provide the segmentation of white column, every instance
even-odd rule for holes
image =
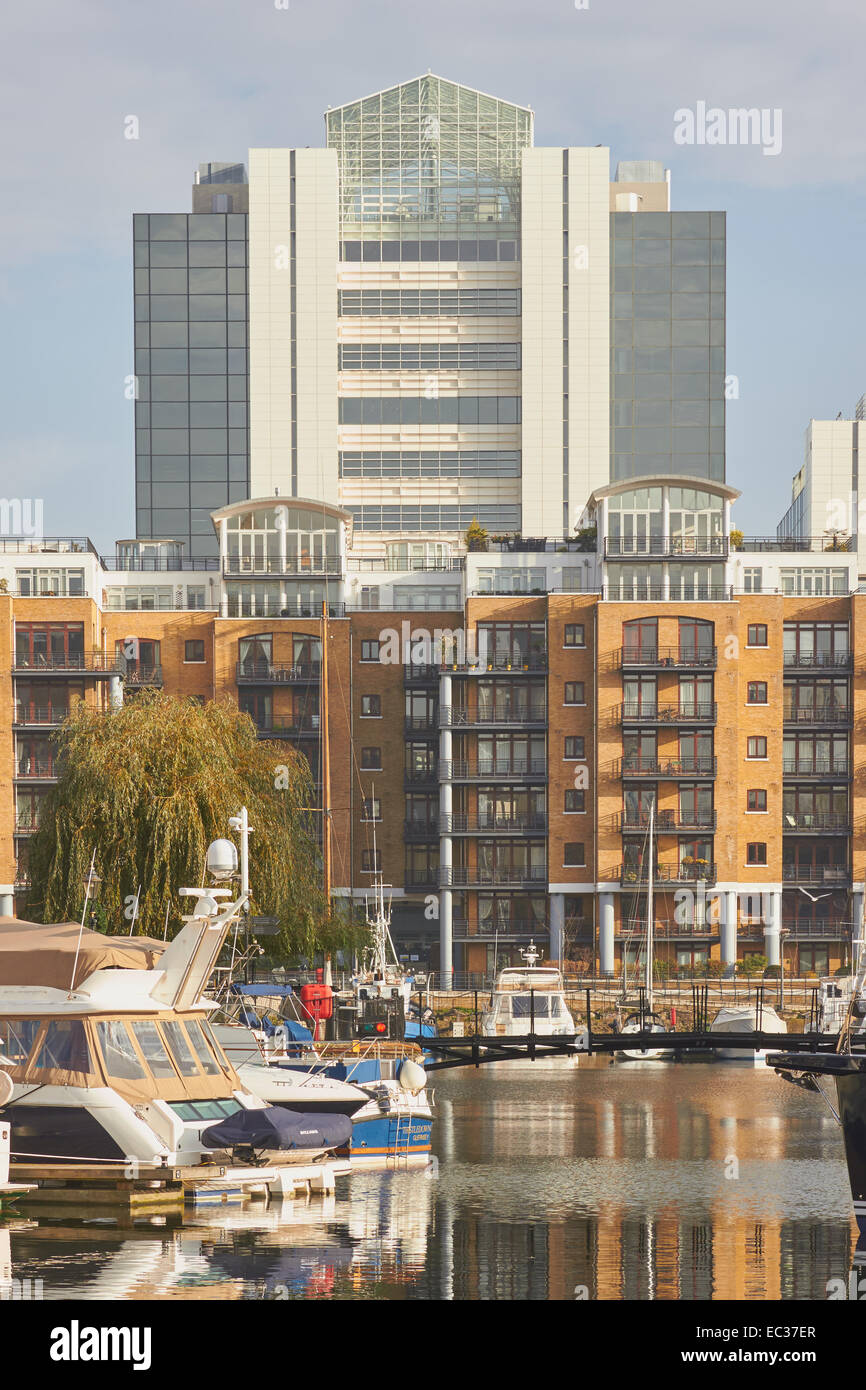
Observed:
[[[453,865],[452,817],[453,811],[451,714],[452,704],[452,678],[444,673],[439,682],[439,713],[440,723],[439,746],[439,862],[440,883],[439,904],[440,948],[440,969],[442,988],[451,988],[453,967],[453,896],[451,886],[451,873]]]
[[[604,976],[612,976],[614,972],[614,913],[613,894],[609,892],[604,892],[599,895],[600,920],[599,925],[599,966],[600,974]]]
[[[737,959],[737,917],[738,895],[735,890],[727,890],[721,896],[721,919],[720,928],[722,965],[726,966],[735,963]]]
[[[550,959],[561,963],[564,945],[564,893],[552,893],[550,897],[550,931],[549,954]]]
[[[123,704],[124,700],[124,692],[122,679],[118,676],[112,675],[109,681],[109,707],[112,709],[120,708]]]
[[[227,518],[221,518],[218,523],[218,529],[220,560],[220,616],[224,618],[228,616],[228,598],[225,573],[226,562],[228,553],[227,540]]]
[[[764,909],[764,953],[766,957],[768,966],[778,966],[780,962],[781,891],[774,890],[763,895]]]
[[[0,889],[0,916],[13,916],[14,892],[14,887],[11,885],[3,885]]]

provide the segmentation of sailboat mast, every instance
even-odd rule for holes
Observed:
[[[320,675],[320,726],[322,782],[322,843],[323,865],[323,888],[325,900],[325,910],[330,918],[331,908],[331,804],[328,691],[328,604],[326,598],[322,606],[322,629]],[[324,983],[330,983],[330,957],[326,954],[324,962]]]
[[[651,1014],[653,1007],[653,949],[654,945],[653,936],[653,881],[654,873],[653,850],[654,814],[654,798],[650,801],[647,894],[646,983],[647,1008]]]

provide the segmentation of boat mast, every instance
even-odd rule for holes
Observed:
[[[328,605],[326,598],[322,605],[322,629],[320,675],[320,721],[322,788],[323,887],[326,913],[330,916],[331,906],[331,807],[329,733],[328,684]],[[330,983],[331,969],[330,956],[324,955],[324,983]]]
[[[647,891],[647,927],[646,950],[646,993],[648,1013],[652,1014],[653,1008],[653,857],[654,804],[654,798],[650,801],[649,824],[649,835]]]

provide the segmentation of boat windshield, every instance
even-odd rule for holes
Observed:
[[[531,972],[517,969],[508,969],[501,972],[497,986],[499,990],[528,990],[532,989],[549,991],[554,990],[560,991],[563,987],[562,978],[558,970],[540,970]]]
[[[556,1016],[562,1012],[561,1005],[562,1001],[555,995],[536,992],[532,995],[526,994],[515,995],[512,999],[512,1016],[516,1018],[529,1018],[533,1016],[538,1019]]]

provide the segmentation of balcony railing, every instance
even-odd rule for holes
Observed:
[[[20,725],[57,726],[65,720],[69,712],[68,707],[51,705],[39,706],[19,702],[15,704],[14,725]]]
[[[698,937],[705,938],[718,935],[719,929],[717,924],[688,922],[680,923],[668,920],[655,920],[653,928],[654,936],[658,938],[687,938]],[[615,937],[628,940],[646,933],[646,919],[641,917],[615,924]]]
[[[439,710],[439,728],[467,728],[478,727],[482,728],[512,724],[545,726],[547,721],[547,712],[546,708],[500,710],[492,713],[444,706]]]
[[[851,870],[845,866],[820,866],[801,864],[783,864],[782,869],[782,881],[808,884],[845,886],[851,881]]]
[[[623,779],[642,777],[676,780],[697,777],[715,777],[717,769],[716,757],[686,757],[670,759],[646,757],[635,755],[618,761],[616,775]]]
[[[439,884],[439,870],[435,866],[425,867],[418,868],[407,868],[404,872],[404,884],[405,888],[415,887],[435,889]]]
[[[783,759],[783,775],[787,777],[808,778],[817,777],[846,780],[852,776],[852,765],[847,759],[840,762],[823,759],[811,758],[807,760],[799,759]]]
[[[16,654],[12,669],[15,674],[25,674],[29,677],[46,675],[65,674],[123,675],[124,663],[122,657],[109,656],[101,651],[60,656],[41,656],[30,658],[23,658]]]
[[[438,684],[440,673],[440,665],[429,663],[410,663],[404,667],[404,684]]]
[[[454,557],[439,559],[427,559],[415,558],[399,559],[389,556],[348,557],[347,568],[348,572],[378,572],[387,573],[398,572],[402,573],[413,572],[444,572],[455,573],[462,572],[465,567],[465,559],[461,557]]]
[[[417,733],[431,735],[437,731],[439,724],[435,713],[425,715],[407,716],[404,720],[404,733],[413,734]]]
[[[438,820],[434,817],[427,821],[420,821],[408,820],[404,821],[404,840],[418,842],[438,840],[439,836]]]
[[[682,645],[678,647],[627,646],[620,649],[619,664],[621,668],[635,667],[646,668],[688,668],[715,669],[717,665],[717,648],[701,648]]]
[[[91,555],[98,559],[98,553],[89,538],[80,536],[76,537],[52,537],[37,538],[17,537],[0,537],[0,554],[72,554]]]
[[[127,664],[123,674],[125,686],[136,687],[161,687],[163,683],[163,674],[161,666],[154,666],[150,667],[138,665]]]
[[[670,584],[667,589],[661,584],[649,585],[641,584],[637,592],[631,585],[627,592],[624,584],[614,582],[602,585],[602,601],[615,603],[666,602],[685,604],[701,602],[721,602],[733,600],[736,591],[733,586],[697,584],[692,585]]]
[[[604,552],[606,558],[638,557],[648,559],[686,556],[697,557],[728,557],[728,539],[723,536],[701,537],[652,536],[640,538],[628,537],[609,537],[604,540]]]
[[[617,724],[633,723],[644,725],[694,723],[714,724],[717,719],[717,707],[715,703],[687,703],[681,705],[659,707],[645,704],[627,703],[620,705],[614,717]]]
[[[295,718],[291,716],[263,716],[257,717],[253,716],[257,731],[263,738],[278,737],[318,737],[320,730],[319,717],[315,715],[310,715],[302,718]]]
[[[508,816],[495,816],[471,814],[453,814],[440,817],[440,825],[443,833],[482,835],[505,833],[546,833],[547,819],[544,814],[528,814]]]
[[[853,666],[853,655],[851,651],[837,653],[823,652],[815,652],[808,654],[789,652],[783,652],[783,663],[785,670],[820,670],[851,671]]]
[[[341,576],[343,569],[343,563],[340,557],[329,556],[311,557],[250,557],[228,556],[223,563],[223,571],[227,576],[316,575]]]
[[[520,868],[490,867],[480,867],[470,868],[459,866],[441,867],[439,871],[439,885],[445,887],[494,886],[518,888],[523,887],[531,887],[547,883],[547,865],[528,865]]]
[[[219,557],[186,557],[146,556],[100,556],[101,567],[107,571],[145,573],[188,572],[213,572],[219,570]]]
[[[835,940],[850,940],[855,931],[859,933],[859,925],[850,922],[814,921],[802,920],[798,921],[782,920],[782,930],[790,940],[828,939]]]
[[[788,707],[783,710],[783,720],[784,724],[807,725],[846,725],[851,723],[853,714],[852,707],[816,707],[794,708]]]
[[[824,552],[836,552],[843,553],[855,548],[854,540],[841,536],[834,537],[828,536],[794,538],[790,537],[782,538],[775,537],[744,537],[741,543],[734,548],[738,551]]]
[[[534,652],[529,654],[511,656],[495,653],[474,661],[453,662],[443,661],[440,667],[442,674],[454,674],[462,676],[485,675],[490,672],[520,674],[529,671],[546,671],[548,666],[547,653]]]
[[[521,921],[490,923],[471,923],[465,918],[455,918],[452,922],[453,939],[462,941],[466,940],[486,942],[516,940],[545,939],[548,934],[548,929],[544,923],[529,923]]]
[[[23,812],[16,815],[15,828],[15,834],[35,834],[39,827],[38,818],[27,812]]]
[[[538,777],[545,780],[547,776],[547,761],[543,758],[537,759],[482,759],[474,761],[464,760],[453,760],[450,765],[446,762],[442,764],[442,780],[465,780]]]
[[[712,831],[716,829],[717,815],[714,811],[689,813],[670,811],[660,811],[655,818],[655,830],[657,834],[676,833],[690,831]],[[617,819],[621,833],[647,833],[649,824],[649,818],[647,813],[622,812]]]
[[[849,814],[819,813],[801,813],[797,814],[785,813],[783,817],[783,833],[790,833],[839,833],[849,832],[851,827]]]
[[[436,764],[430,767],[419,768],[413,767],[404,769],[404,782],[410,786],[425,785],[435,785],[438,780],[438,768]]]
[[[15,780],[54,780],[58,775],[57,763],[51,758],[25,758],[18,762],[15,773]]]
[[[321,676],[321,663],[317,661],[306,663],[299,663],[286,667],[273,665],[267,662],[253,661],[245,661],[236,663],[236,683],[241,684],[280,684],[296,682],[317,682]]]
[[[653,883],[688,884],[702,882],[714,884],[716,880],[716,864],[702,861],[694,864],[668,865],[662,864],[655,866],[653,873]],[[647,866],[621,865],[614,872],[613,876],[623,884],[647,885]]]

